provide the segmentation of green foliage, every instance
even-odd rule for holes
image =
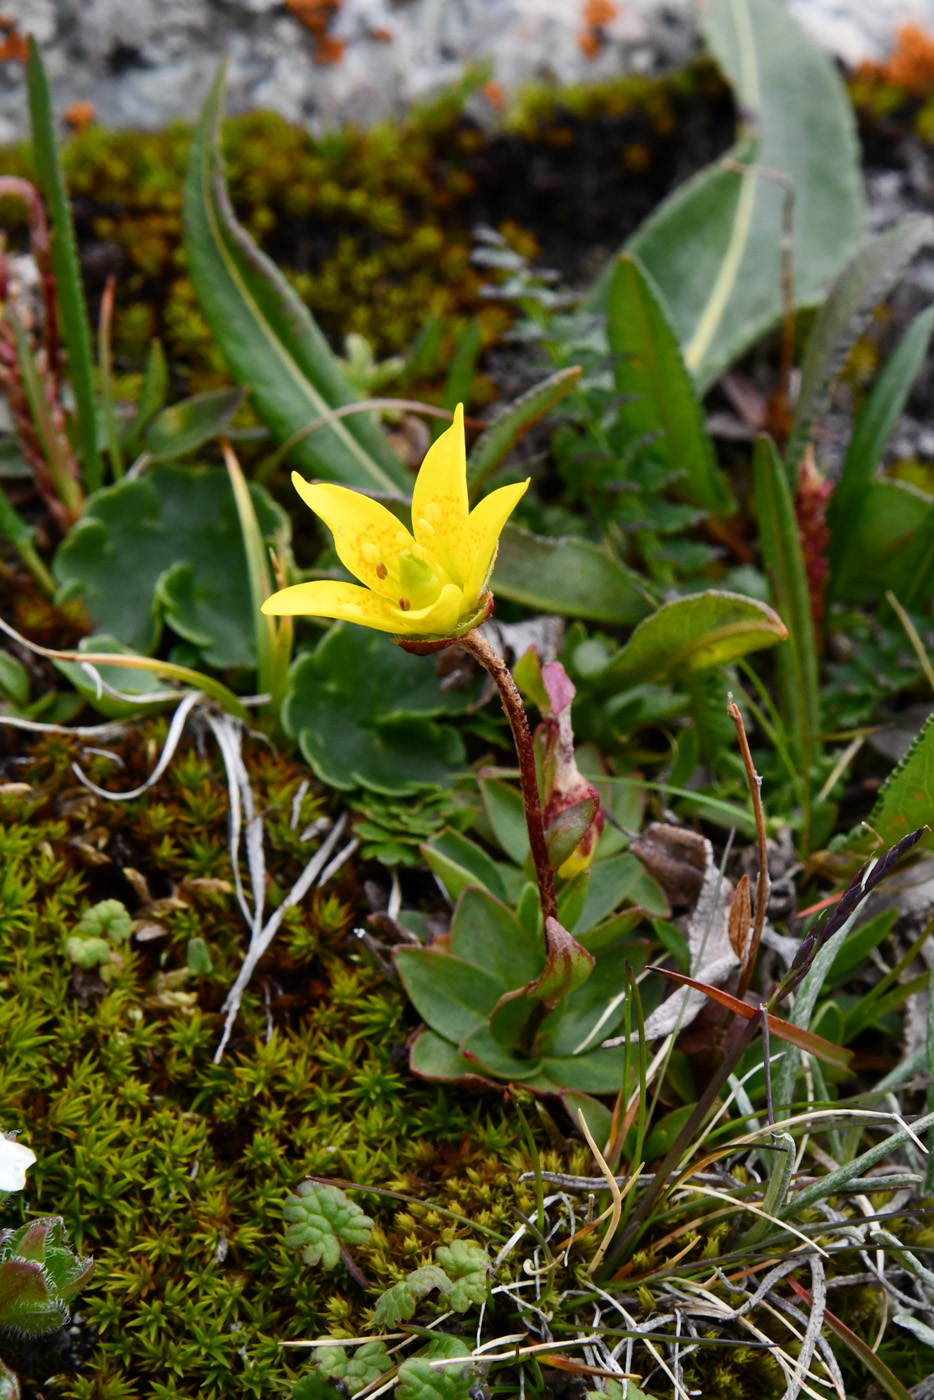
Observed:
[[[132,929],[130,916],[124,905],[118,900],[110,899],[98,903],[86,912],[75,927],[73,934],[65,940],[64,951],[67,957],[80,968],[87,970],[110,963],[112,949],[119,947],[129,939]]]
[[[334,1393],[334,1383],[340,1383],[342,1388],[336,1394],[348,1393],[352,1396],[374,1383],[389,1369],[391,1364],[384,1341],[366,1342],[355,1349],[351,1358],[342,1345],[316,1349],[313,1355],[314,1377],[304,1378],[298,1382],[293,1392],[293,1400],[315,1400],[316,1391],[307,1387],[316,1378],[325,1383],[331,1383],[331,1393]]]
[[[934,715],[924,723],[904,757],[893,770],[885,782],[865,826],[852,833],[847,845],[863,850],[889,847],[920,826],[934,826]]]
[[[611,283],[607,311],[607,335],[614,362],[615,385],[620,396],[618,423],[625,433],[624,450],[657,459],[668,471],[681,473],[680,489],[685,498],[722,516],[731,512],[731,494],[714,458],[713,446],[705,430],[702,407],[684,364],[681,351],[657,289],[634,257],[624,254],[618,259]]]
[[[301,1247],[303,1261],[310,1266],[320,1262],[325,1269],[334,1269],[339,1262],[341,1241],[347,1244],[365,1244],[374,1222],[337,1187],[306,1181],[299,1186],[297,1192],[286,1200],[283,1213],[289,1228],[286,1232],[286,1244],[292,1247]]]
[[[419,1299],[436,1290],[446,1296],[451,1294],[452,1282],[443,1269],[433,1265],[425,1265],[410,1273],[402,1280],[384,1292],[376,1303],[373,1316],[374,1326],[381,1330],[390,1330],[398,1327],[399,1323],[413,1316]]]
[[[837,277],[814,321],[801,370],[802,378],[786,454],[791,480],[809,441],[815,423],[826,409],[832,389],[852,347],[867,324],[874,310],[922,246],[931,241],[934,223],[929,216],[919,214],[910,216],[868,240],[853,256]]]
[[[298,658],[292,669],[282,710],[283,727],[298,743],[304,757],[321,780],[344,791],[359,785],[376,792],[396,796],[445,783],[465,761],[465,750],[458,731],[436,719],[464,711],[476,691],[442,690],[429,660],[406,653],[383,634],[340,623],[330,628],[312,652]]]
[[[479,1306],[486,1299],[489,1289],[488,1283],[490,1263],[487,1251],[470,1240],[454,1240],[451,1245],[438,1247],[435,1256],[438,1263],[453,1283],[449,1301],[455,1311],[464,1312],[471,1306]]]
[[[158,644],[164,620],[192,645],[206,664],[218,667],[255,665],[254,625],[241,529],[226,471],[161,465],[137,480],[125,480],[90,497],[83,518],[58,549],[53,568],[68,597],[81,597],[97,629],[148,655]],[[288,518],[260,486],[249,488],[264,536],[270,543],[277,530],[288,531]]]
[[[223,71],[210,91],[190,154],[185,197],[186,250],[199,305],[235,378],[251,387],[252,401],[280,443],[292,438],[329,409],[353,402],[353,395],[335,357],[311,315],[273,263],[265,258],[235,217],[223,182],[218,133],[224,90]],[[313,475],[335,478],[353,486],[392,491],[406,485],[405,469],[370,416],[362,414],[338,421],[320,432],[297,440],[290,453],[297,465]]]
[[[16,1230],[0,1230],[0,1328],[9,1328],[24,1334],[38,1334],[53,1331],[68,1320],[68,1304],[87,1283],[93,1267],[93,1261],[74,1254],[68,1244],[62,1219],[55,1217],[28,1222]]]
[[[831,62],[775,0],[715,0],[703,12],[702,25],[710,51],[734,90],[741,119],[737,143],[725,159],[709,167],[674,192],[642,225],[627,246],[660,289],[692,375],[704,389],[781,316],[781,237],[783,188],[771,175],[737,171],[736,163],[781,172],[793,185],[795,296],[800,305],[816,304],[861,237],[864,214],[854,124],[843,86]],[[608,293],[609,273],[600,281],[591,303],[602,306]]]
[[[539,610],[623,625],[635,623],[648,610],[645,600],[630,572],[606,549],[580,538],[547,538],[534,535],[518,526],[508,523],[501,537],[491,585],[495,594]]]
[[[622,689],[648,681],[678,680],[694,672],[725,665],[754,650],[772,646],[786,639],[784,623],[771,608],[753,599],[732,593],[710,590],[664,604],[638,625],[627,642],[602,672],[595,673],[590,679],[597,687]]]
[[[403,1362],[399,1370],[399,1381],[396,1394],[399,1400],[467,1400],[473,1384],[475,1373],[472,1363],[460,1368],[451,1365],[432,1367],[432,1361],[450,1360],[468,1356],[470,1350],[464,1341],[457,1337],[441,1336],[433,1340],[423,1355]]]
[[[55,735],[40,740],[33,763],[17,769],[30,792],[0,792],[0,1090],[4,1127],[27,1122],[39,1161],[30,1171],[24,1203],[32,1211],[60,1210],[77,1250],[96,1259],[95,1282],[79,1300],[94,1352],[61,1389],[70,1400],[140,1394],[159,1385],[169,1395],[196,1393],[210,1399],[287,1392],[296,1354],[282,1350],[281,1340],[320,1335],[343,1322],[354,1336],[366,1327],[368,1309],[355,1284],[309,1269],[282,1238],[281,1203],[305,1174],[333,1174],[376,1185],[413,1175],[432,1181],[432,1199],[505,1236],[513,1225],[498,1183],[516,1167],[517,1127],[499,1101],[452,1101],[400,1071],[392,1049],[406,1038],[402,997],[370,969],[348,960],[341,944],[355,901],[356,880],[346,871],[325,893],[286,914],[285,927],[245,996],[233,1044],[221,1064],[214,1065],[221,1002],[241,963],[246,934],[233,892],[227,845],[226,787],[220,763],[185,745],[159,788],[129,804],[108,804],[86,794],[57,814],[51,795],[73,785],[71,743]],[[309,857],[301,832],[324,808],[317,789],[302,798],[294,830],[290,816],[304,771],[258,745],[248,747],[248,765],[264,820],[270,890],[289,888]],[[124,966],[106,985],[73,970],[60,954],[62,937],[109,882],[125,890],[123,868],[138,862],[152,901],[140,904],[140,882],[125,900],[151,936],[121,945]],[[428,1210],[377,1202],[363,1264],[378,1291],[397,1280],[399,1263],[454,1237]],[[158,719],[112,746],[124,761],[126,785],[141,780],[165,736],[166,722]],[[181,982],[193,936],[209,949],[214,970]],[[265,985],[296,988],[285,1006],[272,991],[273,1035],[268,1039]],[[104,782],[113,764],[85,755],[91,777]]]

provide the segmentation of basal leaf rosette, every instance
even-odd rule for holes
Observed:
[[[262,607],[265,614],[308,615],[347,620],[415,642],[457,638],[487,619],[493,601],[487,587],[504,525],[529,484],[528,480],[494,490],[471,510],[468,502],[463,407],[458,405],[452,426],[430,447],[415,481],[411,511],[412,527],[409,531],[381,502],[337,484],[308,482],[294,472],[292,482],[304,501],[331,531],[340,562],[360,583],[320,580],[290,586],[272,595]]]

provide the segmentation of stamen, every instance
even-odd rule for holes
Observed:
[[[372,566],[376,563],[379,558],[379,549],[371,541],[365,541],[361,547],[361,553],[365,561]]]
[[[378,578],[382,580],[386,578],[388,574],[387,566],[381,561],[376,566],[376,573]]]
[[[409,611],[411,607],[411,603],[405,597],[400,597],[399,602],[399,606],[402,611],[405,612]]]
[[[419,532],[429,537],[433,536],[435,532],[432,524],[426,516],[423,516],[418,519],[417,524]]]

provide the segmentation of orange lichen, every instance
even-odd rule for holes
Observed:
[[[490,80],[479,89],[493,111],[498,112],[505,111],[507,101],[505,92],[501,83],[496,80]]]
[[[603,27],[616,15],[616,5],[610,0],[585,0],[583,11],[584,28],[579,35],[578,42],[586,57],[594,60],[605,42]]]
[[[319,64],[333,64],[340,61],[346,48],[345,42],[333,38],[328,32],[329,25],[340,6],[340,0],[286,0],[286,9],[291,14],[312,33],[317,45],[312,58]]]
[[[71,104],[64,113],[64,120],[71,130],[79,133],[95,119],[95,107],[92,102],[79,100]]]
[[[19,32],[15,20],[7,16],[0,16],[0,63],[13,62],[25,63],[28,55],[28,47],[26,38]]]
[[[879,80],[919,97],[928,97],[934,90],[934,35],[928,33],[917,24],[906,23],[897,30],[897,46],[881,65],[866,61],[860,67],[858,75]]]

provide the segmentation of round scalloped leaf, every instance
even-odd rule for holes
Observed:
[[[297,1193],[288,1197],[282,1213],[288,1225],[285,1237],[287,1245],[301,1248],[304,1261],[311,1266],[320,1263],[325,1269],[333,1269],[340,1262],[340,1243],[359,1245],[366,1243],[374,1222],[338,1187],[305,1180],[297,1189]]]
[[[436,717],[464,710],[475,697],[476,686],[467,691],[442,690],[431,658],[414,656],[394,644],[387,636],[347,623],[338,623],[327,632],[314,651],[301,657],[292,668],[282,712],[283,728],[298,742],[304,756],[321,780],[344,791],[360,786],[391,795],[404,795],[422,787],[446,784],[466,759],[462,739],[454,729],[436,722]]]
[[[126,480],[95,493],[88,500],[83,517],[57,551],[52,569],[68,597],[81,597],[95,627],[140,652],[150,654],[158,643],[163,619],[183,638],[195,644],[205,664],[218,668],[255,665],[254,626],[244,546],[234,496],[225,470],[164,466],[152,468],[142,479]],[[262,487],[252,484],[250,490],[263,538],[271,544],[277,529],[288,533],[288,518]]]
[[[469,1356],[470,1348],[461,1338],[450,1336],[439,1336],[431,1342],[425,1353],[401,1363],[395,1400],[467,1400],[475,1379],[475,1369],[472,1363],[466,1361],[464,1366],[448,1365],[433,1368],[431,1362]]]
[[[402,1321],[411,1318],[414,1314],[418,1299],[435,1290],[447,1295],[452,1293],[452,1281],[443,1269],[433,1265],[427,1265],[410,1272],[406,1278],[391,1287],[382,1294],[375,1305],[373,1317],[374,1325],[382,1330],[392,1330]]]
[[[344,1346],[319,1347],[314,1350],[312,1361],[317,1376],[333,1385],[340,1381],[351,1396],[375,1383],[391,1366],[385,1342],[371,1341],[357,1347],[349,1359]]]
[[[480,1306],[487,1297],[490,1268],[490,1261],[486,1250],[475,1242],[467,1240],[455,1240],[448,1246],[440,1246],[435,1251],[435,1259],[454,1283],[449,1300],[450,1306],[458,1312],[466,1311],[472,1305]]]

